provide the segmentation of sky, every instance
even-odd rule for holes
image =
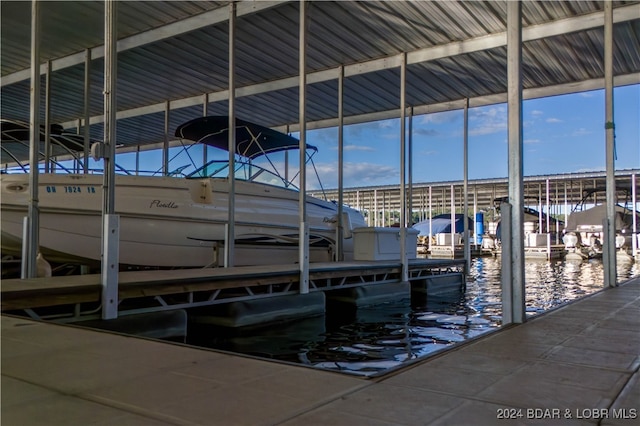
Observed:
[[[604,171],[606,166],[606,138],[604,126],[605,116],[604,89],[586,92],[523,101],[523,164],[525,176],[598,171]],[[352,187],[400,184],[400,119],[393,119],[346,126],[344,132],[344,187]],[[463,110],[457,110],[413,117],[413,183],[463,180],[464,176],[463,163]],[[468,179],[501,178],[508,176],[507,104],[497,104],[489,106],[469,109],[468,166]],[[615,170],[640,168],[640,85],[617,87],[614,91],[614,113],[616,151]],[[337,127],[307,131],[307,143],[319,147],[314,162],[325,188],[338,188],[337,160],[338,156]],[[308,170],[308,189],[317,189],[315,180]]]

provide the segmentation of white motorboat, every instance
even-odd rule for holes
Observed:
[[[603,230],[603,223],[607,216],[607,206],[604,202],[606,195],[606,188],[593,188],[584,191],[582,200],[576,206],[568,217],[563,238],[568,258],[588,259],[601,257],[603,253],[603,245],[605,241]],[[640,215],[631,208],[631,191],[627,188],[617,187],[616,192],[615,218],[616,248],[625,252],[631,250],[634,233],[633,226],[633,215],[636,214],[636,223],[640,223]]]
[[[531,235],[535,236],[549,234],[551,237],[551,241],[559,241],[561,228],[565,223],[553,217],[549,217],[541,211],[524,205],[523,210],[523,220],[524,218],[523,228],[525,240]],[[482,244],[483,250],[494,252],[501,250],[501,219],[498,215],[497,221],[489,222],[488,231],[482,237]],[[500,215],[500,207],[502,203],[508,202],[508,197],[498,197],[493,200],[493,207],[497,214]],[[525,201],[529,200],[539,200],[539,197],[525,197]]]
[[[152,267],[200,267],[220,265],[228,220],[228,161],[215,160],[185,176],[152,176],[116,175],[115,209],[120,218],[119,258],[121,265]],[[277,172],[258,166],[253,160],[274,152],[299,148],[297,139],[264,127],[237,119],[236,131],[235,194],[235,266],[298,262],[299,206],[299,192],[294,185]],[[101,213],[103,195],[101,174],[53,173],[39,173],[39,250],[48,261],[97,264],[101,256]],[[1,205],[2,254],[19,256],[22,243],[23,223],[29,200],[29,179],[26,173],[13,174],[5,173],[0,176]],[[307,196],[306,206],[310,237],[310,262],[334,260],[338,208],[337,203]],[[176,131],[175,135],[193,142],[227,150],[228,117],[203,117],[183,124]],[[344,260],[352,259],[353,247],[350,230],[367,225],[359,211],[343,206]]]

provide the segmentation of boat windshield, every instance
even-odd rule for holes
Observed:
[[[283,177],[258,165],[244,161],[235,161],[235,179],[266,184],[291,189],[298,190],[298,187]],[[225,160],[213,160],[186,176],[188,178],[228,178],[229,174],[229,162]]]

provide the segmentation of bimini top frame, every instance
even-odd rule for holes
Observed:
[[[253,159],[266,154],[294,149],[299,149],[299,142],[296,138],[269,128],[242,120],[236,118],[236,154],[240,155],[249,159]],[[180,125],[176,130],[175,135],[181,138],[215,147],[224,150],[228,150],[228,127],[229,120],[228,116],[208,116],[195,119]],[[307,145],[307,149],[317,153],[317,148],[313,146]]]
[[[0,119],[0,163],[7,165],[13,163],[26,172],[29,158],[30,130],[29,124],[24,122],[4,119]],[[70,155],[79,161],[83,161],[78,154],[84,151],[84,136],[67,132],[60,125],[52,125],[50,129],[50,156],[53,157],[60,155]],[[38,149],[39,155],[45,159],[45,127],[40,125],[40,145]],[[59,166],[64,169],[62,165]]]

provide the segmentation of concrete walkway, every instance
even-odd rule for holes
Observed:
[[[515,327],[507,328],[378,379],[367,379],[172,344],[2,316],[1,321],[1,423],[6,426],[53,425],[333,425],[480,425],[567,424],[640,425],[640,278],[617,288],[603,291]]]

